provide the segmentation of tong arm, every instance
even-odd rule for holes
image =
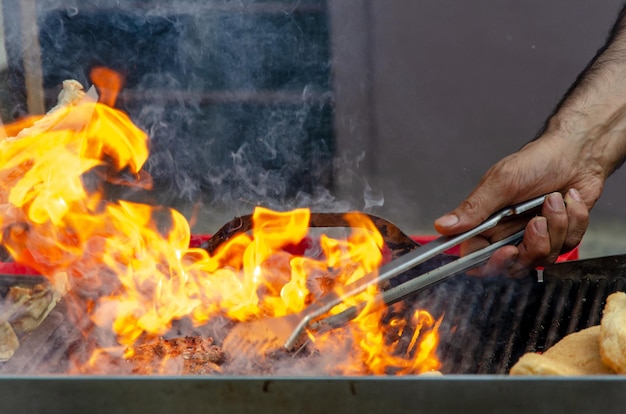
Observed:
[[[381,268],[376,281],[378,283],[389,279],[396,276],[413,267],[426,261],[467,240],[480,234],[485,231],[494,227],[498,224],[505,218],[522,214],[543,204],[546,196],[544,195],[537,198],[504,209],[491,216],[478,226],[464,233],[452,236],[442,236],[427,244],[418,248],[391,262]]]
[[[323,315],[339,304],[344,302],[346,298],[352,297],[364,291],[373,284],[383,282],[401,274],[410,269],[483,232],[496,226],[503,218],[521,214],[541,205],[544,201],[546,196],[544,195],[539,197],[504,209],[496,213],[476,227],[464,233],[452,236],[442,236],[433,241],[418,248],[384,265],[376,272],[371,272],[360,279],[346,286],[344,291],[339,294],[331,292],[303,311],[303,316],[299,323],[285,343],[285,348],[289,350],[293,348],[298,339],[309,324]]]
[[[393,304],[421,290],[437,283],[451,276],[464,272],[485,262],[492,254],[496,250],[506,245],[518,244],[523,239],[524,229],[508,237],[444,265],[434,269],[378,294],[372,301],[373,305],[367,307],[367,314]],[[363,303],[353,306],[339,313],[319,320],[310,325],[313,331],[322,332],[339,327],[353,319],[360,313],[367,303]]]

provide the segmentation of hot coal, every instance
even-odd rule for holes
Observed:
[[[220,373],[222,370],[221,366],[227,359],[225,352],[209,338],[195,337],[167,339],[159,338],[151,343],[143,344],[132,348],[133,355],[126,360],[132,367],[132,373],[146,375],[151,374],[174,373],[186,375],[202,375]]]

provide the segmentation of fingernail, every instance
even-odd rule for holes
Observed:
[[[459,222],[459,217],[454,214],[450,214],[443,216],[436,220],[436,224],[442,227],[451,227],[455,225]]]
[[[534,228],[538,235],[544,236],[547,235],[547,222],[545,218],[546,217],[537,217],[533,222],[532,224]]]
[[[547,200],[549,205],[552,210],[557,212],[564,211],[565,209],[565,205],[563,199],[561,195],[553,193],[553,194],[548,195]]]
[[[568,190],[568,195],[569,193],[570,197],[576,201],[582,201],[582,198],[578,190],[572,188]]]

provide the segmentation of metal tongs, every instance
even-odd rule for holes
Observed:
[[[369,286],[383,282],[401,274],[461,243],[499,224],[503,219],[522,214],[543,204],[546,195],[504,209],[490,217],[480,225],[467,232],[453,236],[443,236],[429,243],[419,247],[386,264],[376,271],[370,273],[337,291],[329,292],[300,312],[279,317],[262,319],[237,324],[229,333],[222,344],[232,355],[245,354],[255,354],[266,351],[274,346],[283,347],[289,352],[301,346],[305,331],[319,332],[337,327],[354,318],[366,306],[365,302],[351,307],[337,314],[321,318],[332,309],[346,300],[366,290]],[[374,302],[368,301],[367,312],[390,305],[420,290],[451,276],[467,270],[478,265],[488,259],[494,251],[505,245],[518,243],[523,239],[524,230],[506,238],[442,266],[436,268],[379,294],[374,298]]]
[[[313,310],[304,316],[288,338],[284,345],[287,350],[292,350],[309,325],[317,332],[337,327],[354,318],[360,309],[352,307],[338,314],[330,316],[313,323],[317,319],[347,299],[361,293],[371,285],[381,283],[399,275],[408,270],[433,258],[449,249],[498,225],[503,219],[522,214],[542,205],[547,196],[543,195],[534,199],[506,208],[494,214],[476,227],[464,233],[452,236],[442,236],[427,244],[423,245],[400,257],[382,266],[377,272],[366,276],[347,286],[340,296],[335,295],[322,298],[316,305]],[[518,244],[523,239],[524,229],[508,237],[414,278],[381,293],[374,300],[375,306],[368,308],[369,312],[397,302],[418,291],[459,273],[466,271],[483,263],[498,249],[506,245]]]

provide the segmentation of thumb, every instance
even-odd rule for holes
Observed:
[[[449,213],[436,219],[434,223],[435,228],[440,234],[447,235],[457,234],[472,229],[488,218],[491,214],[507,205],[507,199],[504,198],[505,194],[500,190],[496,191],[492,189],[483,186],[475,189],[465,200],[460,203],[458,207]]]

